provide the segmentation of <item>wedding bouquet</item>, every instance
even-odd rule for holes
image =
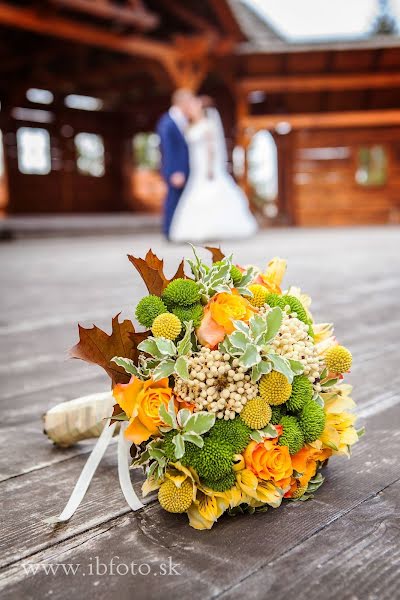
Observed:
[[[271,260],[264,272],[253,266],[241,267],[218,249],[210,247],[213,263],[207,265],[194,250],[194,260],[183,261],[171,281],[164,276],[163,262],[149,250],[145,259],[128,257],[143,278],[149,293],[137,305],[135,315],[144,331],[136,332],[131,321],[114,318],[111,336],[96,328],[80,328],[80,341],[72,351],[72,356],[100,364],[111,376],[115,403],[111,422],[123,421],[123,435],[132,444],[133,468],[144,468],[143,495],[158,491],[158,501],[164,510],[174,513],[187,513],[190,525],[198,529],[209,529],[222,514],[251,513],[279,507],[283,499],[298,501],[308,500],[324,481],[321,468],[333,454],[348,455],[361,433],[354,428],[355,417],[348,410],[354,407],[350,386],[342,382],[352,363],[352,354],[335,340],[332,325],[315,323],[310,312],[310,298],[294,286],[283,292],[280,288],[287,262],[278,258]]]

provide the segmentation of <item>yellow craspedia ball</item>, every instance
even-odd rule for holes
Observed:
[[[182,513],[188,510],[193,500],[193,486],[191,481],[187,479],[183,482],[180,488],[175,485],[172,480],[166,479],[159,489],[158,496],[159,502],[163,509],[172,513]]]
[[[259,284],[253,284],[247,288],[252,292],[253,296],[248,298],[249,302],[254,306],[258,308],[263,306],[266,302],[266,298],[269,292],[268,292],[267,288]]]
[[[176,315],[169,313],[164,313],[159,315],[155,318],[151,329],[154,336],[157,337],[163,337],[172,340],[176,339],[181,332],[182,326],[180,319]]]
[[[248,401],[239,415],[246,425],[252,429],[263,429],[270,422],[272,414],[271,406],[261,397],[257,397]]]
[[[298,486],[296,490],[292,492],[291,497],[291,498],[296,499],[302,497],[307,490],[307,486]]]
[[[351,368],[352,362],[352,355],[350,351],[346,348],[339,345],[330,347],[325,354],[325,363],[327,367],[330,372],[339,373],[343,373],[347,372]]]
[[[289,398],[292,391],[292,387],[287,378],[283,374],[276,371],[271,371],[271,372],[261,377],[259,384],[259,392],[262,398],[269,404],[276,406],[285,403]]]

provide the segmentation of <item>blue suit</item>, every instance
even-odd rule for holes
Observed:
[[[158,122],[157,127],[157,132],[160,138],[162,160],[161,173],[168,186],[168,191],[164,206],[163,232],[168,238],[173,216],[182,193],[183,189],[172,186],[170,179],[171,175],[176,172],[180,172],[184,174],[187,181],[189,173],[189,153],[187,144],[184,136],[169,113],[165,113]]]

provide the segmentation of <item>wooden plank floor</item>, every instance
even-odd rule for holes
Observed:
[[[132,317],[133,306],[144,290],[125,254],[143,255],[149,245],[166,259],[171,271],[187,248],[167,245],[158,236],[116,236],[18,241],[0,244],[0,368],[1,430],[0,483],[3,522],[0,540],[0,597],[32,599],[118,598],[261,599],[280,599],[391,600],[400,595],[399,509],[400,487],[399,455],[400,389],[399,353],[400,325],[400,229],[392,228],[324,230],[276,230],[259,234],[254,241],[225,244],[225,249],[234,251],[239,262],[263,264],[276,254],[290,259],[286,283],[299,285],[314,296],[313,312],[320,321],[334,320],[338,338],[352,349],[356,361],[350,378],[359,407],[359,424],[366,424],[367,434],[355,448],[351,461],[341,458],[332,459],[326,471],[327,481],[312,502],[292,504],[251,517],[224,518],[209,532],[198,532],[188,527],[186,517],[168,515],[152,500],[138,513],[129,512],[118,486],[115,445],[110,446],[85,499],[70,523],[53,529],[42,520],[61,511],[92,447],[91,442],[66,450],[56,450],[41,433],[41,414],[57,402],[105,389],[109,381],[98,368],[66,359],[66,351],[77,339],[76,321],[89,325],[94,322],[108,329],[111,317],[122,309],[123,315]],[[34,575],[28,565],[81,565],[76,574],[65,573],[63,567],[47,575],[41,566]],[[132,473],[133,486],[140,490],[141,475]],[[121,574],[110,574],[112,557]],[[165,564],[167,576],[159,574]]]

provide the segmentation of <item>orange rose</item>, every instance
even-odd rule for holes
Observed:
[[[267,439],[260,443],[251,440],[244,453],[244,458],[247,468],[251,470],[259,479],[268,480],[272,480],[279,488],[284,489],[289,486],[293,470],[289,451],[287,446],[281,446],[277,444],[277,440],[271,440]]]
[[[133,376],[128,384],[117,384],[113,390],[113,395],[116,401],[129,418],[129,425],[125,432],[125,437],[137,445],[147,440],[153,435],[157,435],[159,431],[159,426],[165,425],[159,416],[159,408],[163,404],[168,408],[168,403],[172,395],[172,390],[168,384],[168,377],[155,382],[152,380],[142,381]]]
[[[298,479],[300,487],[307,486],[311,478],[315,475],[317,468],[317,462],[326,460],[332,454],[332,450],[326,449],[323,450],[307,445],[291,457],[293,469],[302,475]]]
[[[215,295],[209,302],[205,308],[203,318],[197,333],[200,343],[211,348],[216,347],[224,338],[226,334],[231,334],[234,330],[233,320],[237,320],[248,321],[256,310],[251,304],[233,288],[232,293],[224,292]]]

